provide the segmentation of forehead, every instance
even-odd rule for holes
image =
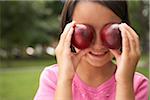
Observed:
[[[84,0],[79,2],[78,2],[74,10],[72,18],[78,23],[82,23],[89,24],[93,25],[94,27],[103,26],[104,24],[118,22],[118,24],[121,20],[115,13],[105,6],[97,2],[85,1]]]

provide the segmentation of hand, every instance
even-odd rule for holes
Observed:
[[[139,38],[135,31],[130,27],[127,24],[123,23],[119,25],[119,28],[121,32],[122,38],[122,53],[118,50],[109,50],[112,52],[116,59],[117,66],[116,75],[115,73],[116,81],[119,82],[126,82],[133,81],[134,73],[138,62],[140,58],[141,53],[140,48]]]
[[[72,80],[76,71],[77,67],[78,64],[81,58],[88,50],[89,49],[82,50],[76,53],[72,53],[71,50],[70,46],[71,44],[71,38],[74,30],[73,26],[75,25],[75,22],[70,22],[72,23],[67,24],[62,34],[61,35],[60,40],[58,44],[58,45],[55,50],[57,61],[59,68],[59,77],[61,77],[61,79],[67,79]]]

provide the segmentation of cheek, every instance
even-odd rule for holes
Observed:
[[[108,52],[108,55],[106,59],[108,60],[112,60],[110,61],[114,60],[114,55],[110,52]]]
[[[110,51],[110,59],[113,59],[114,57],[114,56]]]

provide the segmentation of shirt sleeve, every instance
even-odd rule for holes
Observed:
[[[39,87],[36,94],[34,98],[34,100],[54,100],[54,93],[56,86],[56,77],[55,72],[54,72],[51,70],[47,68],[45,68],[41,74],[40,79]]]
[[[148,79],[144,76],[139,76],[135,82],[136,89],[135,92],[135,100],[148,100]]]

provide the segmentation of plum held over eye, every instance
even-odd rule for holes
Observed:
[[[94,32],[95,32],[92,26],[83,24],[76,24],[74,27],[74,31],[72,37],[71,42],[73,45],[74,46],[79,49],[84,49],[89,47],[94,37]]]
[[[122,41],[121,32],[119,29],[119,25],[118,27],[119,24],[111,23],[112,24],[108,24],[103,27],[100,33],[100,38],[104,46],[110,49],[120,49],[122,45]]]

